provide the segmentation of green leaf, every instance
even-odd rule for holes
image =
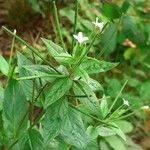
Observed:
[[[134,78],[127,76],[128,80],[128,85],[135,88],[139,86],[141,84],[140,80],[139,80],[136,78]]]
[[[0,85],[0,112],[2,110],[2,106],[4,97],[4,90]]]
[[[4,130],[3,123],[2,115],[2,111],[0,111],[0,148],[5,142],[6,134]]]
[[[65,53],[60,53],[62,54],[59,54],[54,57],[56,60],[58,62],[63,65],[69,65],[74,63],[74,61],[73,57],[69,54]]]
[[[104,3],[103,7],[102,8],[102,13],[111,20],[114,19],[119,18],[121,16],[121,12],[120,9],[116,4],[112,3]]]
[[[46,92],[45,105],[44,105],[46,109],[49,105],[50,105],[57,101],[58,100],[66,94],[68,93],[70,88],[71,88],[72,82],[68,77],[63,77],[65,78],[59,78],[55,80],[52,82],[50,88],[49,86]]]
[[[44,148],[44,142],[43,138],[38,130],[34,129],[31,129],[23,135],[19,140],[18,143],[19,147],[18,150],[43,150]]]
[[[63,123],[61,131],[61,136],[64,141],[69,144],[74,146],[79,149],[84,149],[87,145],[89,141],[89,139],[85,131],[84,125],[82,119],[80,115],[77,111],[70,107],[69,106],[68,112],[68,116],[67,116],[65,121]]]
[[[0,111],[0,123],[1,121],[0,126],[0,136],[3,129],[3,122],[2,115],[2,111]]]
[[[109,111],[107,101],[108,100],[104,99],[102,101],[101,99],[100,107],[100,111],[102,115],[103,118],[105,118],[108,113],[108,109]]]
[[[110,148],[106,142],[106,141],[102,139],[101,141],[100,139],[100,146],[101,150],[110,150]]]
[[[105,72],[109,70],[110,70],[118,65],[118,63],[113,63],[109,62],[101,61],[98,60],[93,58],[88,57],[85,59],[84,60],[81,65],[82,69],[84,69],[88,74],[92,74],[96,73]]]
[[[121,9],[123,13],[126,13],[130,6],[130,4],[128,0],[125,0],[122,5],[122,8]]]
[[[88,81],[88,83],[91,88],[94,92],[97,91],[104,91],[104,90],[101,84],[97,81],[91,78],[89,78]]]
[[[98,150],[98,145],[96,140],[90,142],[85,150]]]
[[[54,71],[51,67],[44,65],[24,65],[23,68],[24,68],[28,71],[32,73],[31,74],[35,75],[42,74],[56,74],[55,69]]]
[[[136,52],[135,48],[127,48],[124,52],[123,57],[124,55],[125,60],[129,60],[134,57],[134,56]]]
[[[42,40],[46,46],[48,50],[48,51],[50,54],[50,55],[54,57],[58,55],[59,54],[64,52],[63,49],[64,48],[62,48],[51,41],[46,39],[42,38]]]
[[[102,46],[100,54],[102,55],[103,53],[107,55],[111,53],[116,49],[117,43],[117,34],[118,36],[117,25],[112,23],[111,23],[109,27],[107,28],[106,29],[102,35],[100,39],[101,40],[100,44],[101,48]]]
[[[112,122],[111,124],[116,127],[109,127],[115,132],[116,132],[117,135],[121,137],[124,141],[126,141],[126,137],[122,130],[118,127],[116,123]]]
[[[121,140],[116,136],[112,136],[105,138],[105,139],[110,146],[111,147],[115,150],[126,150],[125,146]]]
[[[44,65],[26,65],[22,67],[30,74],[32,74],[32,76],[39,76],[37,75],[43,76],[41,75],[45,76],[43,75],[47,76],[41,79],[44,80],[45,80],[49,82],[54,80],[56,78],[55,75],[57,76],[58,74],[57,75],[56,71],[54,71],[51,67]],[[51,75],[53,76],[48,76]]]
[[[63,98],[59,100],[51,105],[46,109],[46,113],[44,119],[43,127],[43,131],[45,143],[47,143],[47,142],[52,140],[53,139],[59,134],[62,124],[65,120],[65,118],[68,112],[68,105],[65,98]]]
[[[101,126],[97,127],[98,129],[98,134],[103,137],[112,136],[112,135],[116,135],[116,132],[112,130],[113,129],[106,127]]]
[[[119,79],[115,78],[109,78],[111,79],[107,79],[107,94],[114,98],[116,97],[121,88],[121,81],[120,83]]]
[[[33,65],[32,62],[23,55],[21,53],[17,53],[18,63],[19,77],[22,77],[31,76],[32,74],[24,68],[24,66],[29,65]],[[27,98],[27,100],[30,100],[32,96],[33,82],[30,80],[23,80],[21,81],[20,82],[20,83]]]
[[[112,128],[116,133],[117,135],[121,137],[124,141],[126,141],[126,137],[122,130],[118,127],[119,128]]]
[[[88,82],[89,78],[89,76],[87,72],[81,68],[77,68],[74,73],[75,79],[80,79],[80,78],[86,82]]]
[[[62,141],[55,140],[51,141],[48,145],[47,144],[44,150],[68,150],[69,147],[68,144],[65,143],[61,140]]]
[[[7,76],[9,71],[9,65],[2,55],[0,55],[0,70],[3,74]]]
[[[30,148],[29,142],[29,138],[28,131],[26,132],[19,138],[18,142],[14,145],[13,149],[16,150],[29,150]]]
[[[91,139],[92,140],[96,139],[98,137],[99,133],[99,128],[96,128],[90,125],[87,129],[86,133],[88,134]]]
[[[84,103],[85,107],[87,107],[92,113],[97,114],[98,112],[98,104],[99,106],[97,98],[95,94],[86,82],[79,80],[81,81],[77,81],[73,86],[73,88],[75,95],[83,95],[87,96],[83,98],[78,98],[83,105]]]
[[[145,101],[148,101],[150,97],[150,91],[149,93],[150,85],[150,80],[148,80],[144,82],[143,81],[140,87],[139,86],[138,90],[140,94],[141,99]]]
[[[114,123],[111,124],[114,126],[116,127],[114,127],[110,126],[112,127],[108,127],[100,126],[96,127],[99,135],[103,137],[109,137],[107,136],[117,135],[121,137],[124,141],[126,141],[126,137],[122,130]]]
[[[126,38],[130,38],[128,39],[133,40],[135,41],[135,39],[139,38],[138,33],[139,35],[139,28],[138,28],[134,17],[129,16],[125,16],[124,18],[123,16],[123,23],[122,21],[123,25],[123,29],[122,32]],[[141,41],[139,40],[138,40],[139,42]],[[141,34],[140,35],[141,37]]]
[[[30,129],[32,130],[29,130],[28,137],[29,135],[29,142],[28,140],[30,147],[30,149],[33,150],[43,150],[44,145],[43,144],[43,139],[40,133],[38,133],[40,132],[34,129]]]
[[[3,117],[4,125],[6,132],[7,133],[9,137],[16,137],[26,130],[27,123],[27,119],[26,115],[27,111],[27,103],[26,98],[20,85],[16,80],[11,80],[13,81],[10,81],[6,89],[4,94],[3,111]]]
[[[37,13],[39,13],[43,15],[44,15],[44,13],[42,9],[42,6],[40,5],[43,5],[36,0],[28,0],[28,1],[31,6],[33,11]]]
[[[129,122],[125,120],[119,120],[114,123],[125,133],[130,133],[133,129],[133,125]]]

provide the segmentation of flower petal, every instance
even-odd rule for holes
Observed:
[[[84,37],[82,32],[80,32],[76,35],[73,35],[73,36],[80,44],[83,43],[88,40],[88,37]]]

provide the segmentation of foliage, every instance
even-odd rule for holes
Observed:
[[[13,36],[13,40],[18,40],[26,46],[26,50],[17,53],[12,60],[12,54],[8,62],[3,56],[0,56],[0,70],[7,80],[4,88],[0,84],[0,146],[16,150],[23,149],[52,149],[56,150],[77,149],[90,149],[94,150],[101,149],[107,150],[114,149],[114,150],[137,149],[141,150],[142,148],[138,146],[127,135],[135,129],[131,123],[132,118],[126,119],[126,117],[130,116],[135,112],[136,117],[139,114],[134,111],[149,103],[149,93],[148,88],[150,84],[148,77],[147,68],[149,68],[148,52],[149,46],[149,27],[147,21],[149,16],[142,11],[138,1],[132,2],[126,0],[122,3],[118,4],[112,3],[93,3],[96,13],[100,20],[105,23],[101,31],[98,25],[94,26],[90,20],[95,20],[95,13],[91,14],[91,9],[84,9],[92,5],[86,0],[76,1],[75,11],[67,7],[57,10],[55,3],[53,1],[54,13],[56,36],[60,38],[60,43],[56,44],[53,39],[41,38],[46,50],[44,54],[41,51],[34,48],[14,33],[4,27],[2,28]],[[35,11],[42,14],[45,8],[44,3],[52,5],[49,1],[40,1],[30,0],[29,2]],[[59,24],[58,11],[61,17],[66,17],[68,26],[63,27]],[[79,36],[76,31],[83,31],[86,35]],[[72,30],[77,40],[75,40],[69,30]],[[78,9],[79,4],[82,14]],[[103,57],[109,61],[103,61]],[[121,76],[118,75],[122,69]],[[134,17],[135,12],[138,16]],[[12,42],[12,51],[14,46]]]

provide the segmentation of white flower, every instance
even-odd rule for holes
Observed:
[[[129,101],[124,99],[123,97],[123,104],[127,106],[129,106]]]
[[[145,110],[150,108],[147,104],[146,106],[144,106],[141,108]]]
[[[84,37],[82,32],[80,32],[76,35],[73,35],[74,38],[81,44],[81,43],[85,43],[88,39],[88,37]]]
[[[104,26],[104,22],[101,22],[101,24],[98,20],[100,19],[97,17],[96,16],[96,21],[94,22],[92,22],[95,26],[99,28],[100,32],[102,30]]]

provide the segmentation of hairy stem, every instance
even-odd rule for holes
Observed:
[[[76,34],[77,27],[77,23],[78,13],[78,0],[75,0],[75,11],[74,24],[73,34]],[[72,51],[74,46],[75,43],[75,40],[72,36]]]
[[[9,61],[9,69],[10,67],[12,62],[12,58],[14,49],[15,41],[15,36],[14,36],[13,37],[13,38],[11,46],[11,51]],[[16,35],[16,30],[14,30],[13,34],[14,32],[14,35]]]
[[[54,0],[53,2],[54,10],[54,14],[56,22],[56,26],[57,26],[58,33],[60,37],[61,42],[64,52],[66,52],[66,47],[64,43],[62,33],[60,27],[60,25],[58,17],[58,11]]]
[[[108,115],[109,114],[116,103],[122,92],[126,85],[128,81],[129,80],[126,80],[118,94],[112,104],[108,111]]]

